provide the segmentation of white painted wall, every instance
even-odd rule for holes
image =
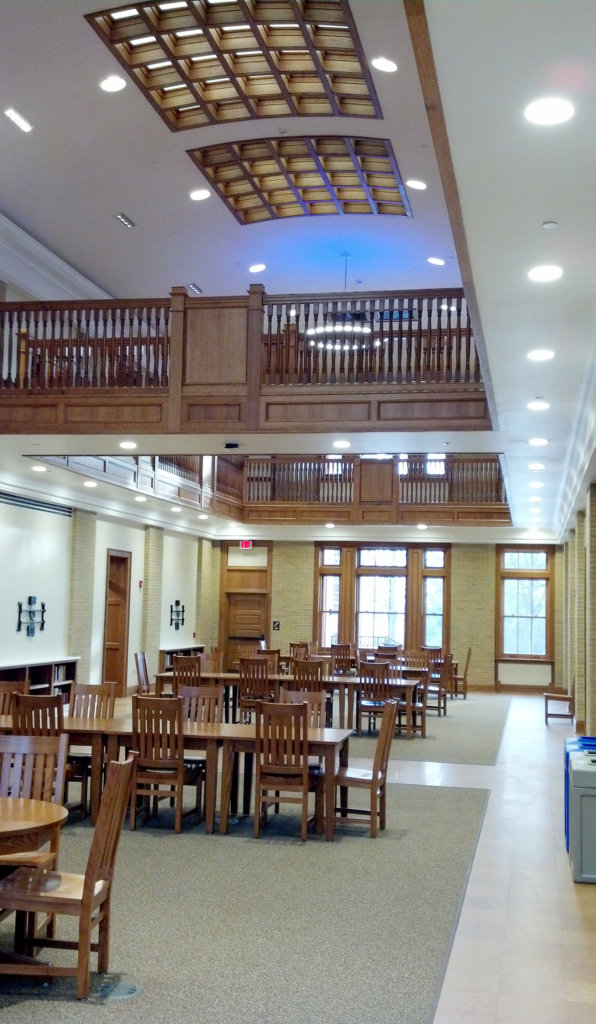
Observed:
[[[198,539],[180,534],[166,534],[164,535],[163,558],[163,576],[160,649],[189,646],[195,642],[193,635],[196,629],[197,612],[196,607],[198,550]],[[185,624],[177,630],[170,623],[170,607],[178,599],[185,608]]]
[[[57,660],[69,653],[67,647],[67,633],[72,519],[59,515],[0,503],[0,663],[5,665]],[[26,630],[17,631],[19,600],[25,606],[29,595],[36,597],[38,607],[42,601],[46,603],[46,623],[43,632],[36,628],[34,637],[27,637]]]

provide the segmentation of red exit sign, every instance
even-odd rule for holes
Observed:
[[[251,549],[252,547],[252,543],[254,543],[250,540],[241,540],[240,543],[240,548],[243,549]]]

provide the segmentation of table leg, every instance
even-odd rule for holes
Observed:
[[[413,702],[412,698],[413,692],[413,687],[408,687],[406,691],[406,735],[407,739],[412,739],[413,710]]]
[[[221,794],[220,799],[220,823],[219,830],[221,834],[227,833],[229,815],[235,752],[233,743],[228,742],[223,744],[222,759]]]
[[[339,728],[345,728],[346,702],[346,685],[339,682],[338,687],[339,722]]]
[[[206,740],[206,766],[205,789],[205,829],[207,833],[213,833],[215,828],[216,797],[217,781],[218,753],[218,746],[216,740]]]
[[[105,748],[104,741],[104,737],[100,734],[93,734],[91,738],[91,775],[90,798],[90,812],[92,825],[96,823],[101,799],[103,776],[104,752]]]

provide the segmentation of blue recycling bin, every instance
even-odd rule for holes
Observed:
[[[565,740],[564,763],[564,829],[566,850],[569,852],[569,757],[572,752],[584,750],[592,750],[596,751],[596,737],[592,736],[588,737],[570,737]]]
[[[570,751],[569,758],[569,857],[574,882],[596,883],[596,750],[590,749]]]

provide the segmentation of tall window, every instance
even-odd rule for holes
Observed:
[[[553,558],[552,549],[522,548],[502,548],[498,549],[499,567],[498,574],[499,634],[497,640],[497,647],[500,657],[548,659],[551,655],[552,642]]]
[[[418,648],[422,645],[441,647],[448,643],[448,623],[446,603],[448,568],[447,548],[427,548],[417,545],[375,547],[346,544],[339,549],[318,547],[318,571],[319,575],[317,639],[324,647],[335,641],[352,642],[359,647],[375,647],[381,644],[398,643],[405,647]]]

